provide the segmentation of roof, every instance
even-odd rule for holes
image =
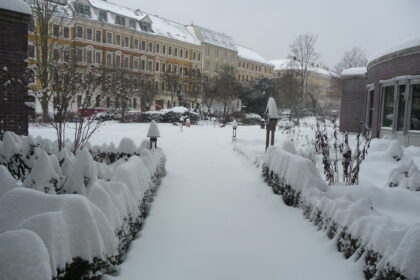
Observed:
[[[342,71],[341,76],[361,76],[366,74],[367,72],[367,68],[365,67],[355,67],[353,68],[349,68]]]
[[[193,26],[197,28],[201,34],[203,42],[217,46],[235,51],[237,51],[236,46],[232,37],[226,34],[215,31],[199,26]],[[193,28],[192,26],[191,29]]]
[[[153,34],[181,41],[197,45],[200,45],[200,41],[196,37],[194,33],[190,32],[186,25],[181,24],[170,20],[159,17],[159,16],[150,14],[139,9],[133,9],[122,6],[108,1],[100,0],[89,0],[92,6],[101,10],[105,10],[125,17],[134,19],[138,21],[144,20],[148,17],[151,21],[151,28],[153,32],[148,32]],[[141,30],[141,29],[138,23],[136,23],[136,30],[146,32]],[[108,17],[108,22],[114,24],[111,17]],[[95,14],[94,18],[98,18],[100,16]]]
[[[291,70],[297,70],[299,69],[299,65],[295,62],[292,60],[288,58],[284,59],[270,60],[270,64],[271,62],[274,66],[274,69],[279,71],[284,70],[290,69]],[[319,67],[309,66],[308,69],[309,71],[328,76],[337,77],[340,75],[332,71]]]
[[[262,56],[259,53],[252,49],[238,45],[236,45],[236,47],[238,51],[238,56],[244,59],[246,59],[258,62],[265,64],[268,64],[273,65],[268,61]]]
[[[414,37],[401,42],[396,44],[382,49],[373,54],[371,57],[369,57],[368,63],[372,63],[371,62],[380,58],[387,55],[398,52],[408,49],[416,47],[420,47],[420,36],[416,37]]]
[[[2,9],[16,12],[18,13],[32,15],[32,12],[30,7],[29,4],[22,0],[0,0],[0,9]]]

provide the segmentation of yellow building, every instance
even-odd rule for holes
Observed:
[[[265,78],[272,79],[274,76],[274,66],[255,50],[242,46],[236,45],[238,52],[238,65],[237,78],[239,81],[244,83],[254,81],[260,78]]]

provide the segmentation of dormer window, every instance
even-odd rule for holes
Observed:
[[[91,6],[83,4],[77,3],[75,3],[75,7],[78,15],[85,16],[91,17],[89,16],[91,16],[90,7]]]
[[[134,19],[130,19],[129,22],[129,27],[135,29],[136,29],[136,21]]]
[[[121,16],[117,15],[116,16],[116,24],[125,26],[125,18]]]
[[[102,10],[100,10],[99,13],[99,19],[100,21],[107,22],[107,12]]]
[[[147,22],[140,21],[139,24],[140,22],[140,26],[142,30],[142,31],[147,32],[152,32],[151,24]]]

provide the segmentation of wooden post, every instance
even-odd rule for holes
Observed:
[[[274,145],[275,135],[276,125],[276,121],[274,120],[269,121],[271,122],[271,145]]]
[[[271,127],[270,121],[267,120],[266,127],[266,150],[268,149],[270,138],[270,128],[271,130],[270,125]]]

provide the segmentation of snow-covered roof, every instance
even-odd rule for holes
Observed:
[[[18,13],[31,15],[32,14],[30,6],[25,1],[21,0],[0,0],[0,9],[8,10],[13,11]]]
[[[342,71],[341,76],[356,76],[365,75],[367,72],[367,68],[365,67],[355,67],[353,68],[349,68]]]
[[[226,34],[218,32],[199,26],[195,26],[199,31],[201,33],[203,42],[217,46],[235,51],[237,51],[234,41],[232,37]]]
[[[299,69],[299,64],[290,59],[287,58],[285,59],[270,60],[270,63],[274,65],[274,70],[285,70],[289,69],[291,70],[295,70]],[[320,67],[310,66],[308,68],[309,71],[328,76],[337,77],[340,75],[334,72]]]
[[[150,19],[152,32],[149,33],[185,42],[197,45],[200,45],[200,41],[196,38],[195,34],[188,29],[185,25],[147,13],[138,9],[133,9],[122,6],[108,1],[100,0],[89,0],[92,6],[98,9],[107,11],[116,14],[139,21],[145,20],[147,17]],[[108,16],[108,23],[114,24],[112,17]],[[138,23],[136,23],[136,29],[143,32],[140,27]],[[99,18],[99,15],[94,15],[95,18]]]
[[[272,64],[268,61],[262,56],[257,52],[254,50],[240,45],[236,45],[237,50],[238,52],[238,56],[242,58],[266,64]]]
[[[373,54],[370,58],[369,56],[368,64],[369,63],[379,58],[387,55],[390,54],[404,50],[416,47],[420,47],[420,36],[416,37],[414,37],[410,39],[408,39],[399,43],[382,49]]]

